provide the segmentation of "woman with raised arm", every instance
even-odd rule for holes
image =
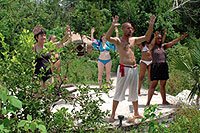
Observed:
[[[152,98],[154,91],[158,83],[159,80],[160,82],[160,91],[162,98],[162,103],[163,105],[167,105],[171,104],[166,100],[166,92],[165,88],[167,80],[169,79],[168,66],[167,62],[166,61],[166,52],[165,50],[172,47],[175,44],[182,40],[188,36],[188,34],[185,34],[185,33],[179,37],[168,43],[162,43],[162,39],[163,37],[160,32],[156,32],[155,37],[155,42],[152,46],[152,60],[151,69],[150,71],[151,83],[150,87],[148,91],[148,95],[147,104],[145,105],[150,105],[150,102]]]
[[[153,42],[153,36],[150,38],[149,38],[147,42],[141,43],[143,44],[139,46],[139,47],[141,51],[140,69],[139,76],[138,90],[138,94],[139,96],[143,95],[141,93],[141,89],[143,81],[146,71],[147,69],[148,75],[148,87],[150,83],[150,71],[152,60],[151,52],[149,48],[149,44],[150,46]],[[164,34],[163,36],[162,43],[164,43],[166,36],[166,30],[164,30]],[[157,95],[155,92],[154,95]]]
[[[94,40],[94,35],[93,37],[95,30],[94,26],[91,30],[91,41],[85,41],[85,38],[83,38],[84,42],[88,44],[88,46],[91,46],[91,44],[93,48],[100,51],[100,54],[98,58],[98,82],[100,89],[102,86],[102,78],[104,70],[104,66],[106,70],[106,83],[110,89],[111,86],[110,77],[110,76],[112,64],[110,53],[111,50],[114,50],[115,52],[116,48],[115,45],[108,42],[105,38],[105,33],[101,36],[99,40],[95,39]],[[118,35],[118,30],[116,27],[115,32],[116,30],[116,35]]]
[[[50,53],[42,53],[42,51],[44,48],[44,44],[46,41],[46,32],[43,28],[42,26],[35,26],[33,30],[35,41],[36,39],[36,42],[33,47],[33,51],[36,52],[37,56],[35,61],[36,65],[35,66],[35,70],[34,74],[40,78],[41,76],[41,86],[42,88],[46,88],[46,83],[45,83],[51,76],[52,72],[49,66],[51,66],[51,64],[50,60],[51,56]]]
[[[63,82],[61,78],[61,62],[59,53],[54,53],[54,51],[51,51],[54,56],[54,58],[52,60],[52,72],[57,74],[56,75],[56,76],[58,80],[58,82],[56,82],[56,87],[57,89],[61,86]],[[56,45],[56,48],[61,48],[65,46],[63,45],[66,45],[71,42],[71,30],[69,25],[66,26],[66,32],[65,30],[64,37],[59,41],[57,41],[57,37],[54,35],[50,35],[48,41]],[[52,82],[54,82],[54,78],[52,75]],[[60,92],[58,92],[58,95],[60,95]]]

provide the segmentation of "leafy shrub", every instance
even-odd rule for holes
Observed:
[[[186,132],[197,133],[199,132],[200,118],[200,112],[197,108],[193,107],[183,106],[179,108],[176,112],[175,120],[169,125],[169,131],[172,132]]]
[[[81,58],[77,59],[74,59],[69,65],[68,72],[68,76],[71,83],[93,83],[91,82],[95,83],[97,80],[97,63],[93,61],[89,60],[89,58]]]
[[[57,100],[61,98],[57,96],[57,91],[54,86],[54,84],[49,84],[47,88],[40,89],[40,81],[38,78],[34,79],[33,77],[35,54],[32,50],[33,40],[33,35],[28,30],[24,30],[20,37],[20,42],[12,47],[15,49],[10,52],[8,45],[4,42],[4,38],[2,34],[0,34],[1,40],[0,40],[3,47],[1,54],[5,57],[0,59],[0,74],[2,75],[0,78],[0,87],[1,91],[0,100],[0,110],[1,114],[0,123],[0,131],[7,132],[7,131],[18,132],[24,131],[27,132],[47,132],[45,131],[54,132],[60,132],[82,130],[86,130],[91,127],[100,128],[105,126],[103,119],[107,114],[106,112],[102,112],[99,108],[103,102],[100,98],[99,92],[94,93],[96,99],[91,99],[89,93],[92,89],[88,87],[83,88],[79,87],[80,95],[77,95],[76,99],[75,104],[80,104],[82,108],[80,112],[73,112],[70,115],[67,109],[63,109],[60,111],[54,114],[50,112],[50,105]],[[88,58],[77,58],[76,54],[73,49],[73,44],[68,47],[65,47],[59,51],[61,55],[62,65],[63,70],[60,75],[68,74],[71,79],[72,83],[81,83],[85,82],[89,80],[95,81],[97,73],[96,63],[88,61]],[[62,92],[61,97],[71,103],[73,103],[73,98],[66,89],[59,90]],[[81,126],[77,127],[75,120],[81,120]],[[47,47],[47,51],[53,47],[49,46],[51,47]],[[10,112],[11,116],[11,120],[8,115]],[[65,67],[68,63],[69,68]],[[4,87],[7,91],[3,91]],[[51,45],[49,44],[45,44],[46,46]],[[70,71],[66,71],[67,68]],[[90,117],[91,114],[94,117]]]

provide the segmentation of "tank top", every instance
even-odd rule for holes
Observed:
[[[165,63],[166,61],[166,53],[163,47],[160,48],[159,46],[155,45],[152,50],[152,62],[155,63]]]

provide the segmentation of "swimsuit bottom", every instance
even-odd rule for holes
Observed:
[[[104,64],[105,66],[109,61],[110,63],[111,59],[105,60],[98,59],[98,61]]]
[[[140,64],[142,62],[148,66],[153,62],[151,61],[140,60]]]

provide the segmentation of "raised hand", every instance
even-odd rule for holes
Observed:
[[[112,21],[112,25],[116,27],[120,25],[118,22],[119,18],[116,14],[115,17],[112,17],[113,23]]]
[[[91,33],[94,33],[95,32],[95,28],[93,27],[92,26]]]
[[[155,23],[156,17],[155,15],[152,15],[150,18],[149,24],[153,25]]]
[[[159,32],[157,30],[154,34],[154,38],[157,39],[159,34]]]

